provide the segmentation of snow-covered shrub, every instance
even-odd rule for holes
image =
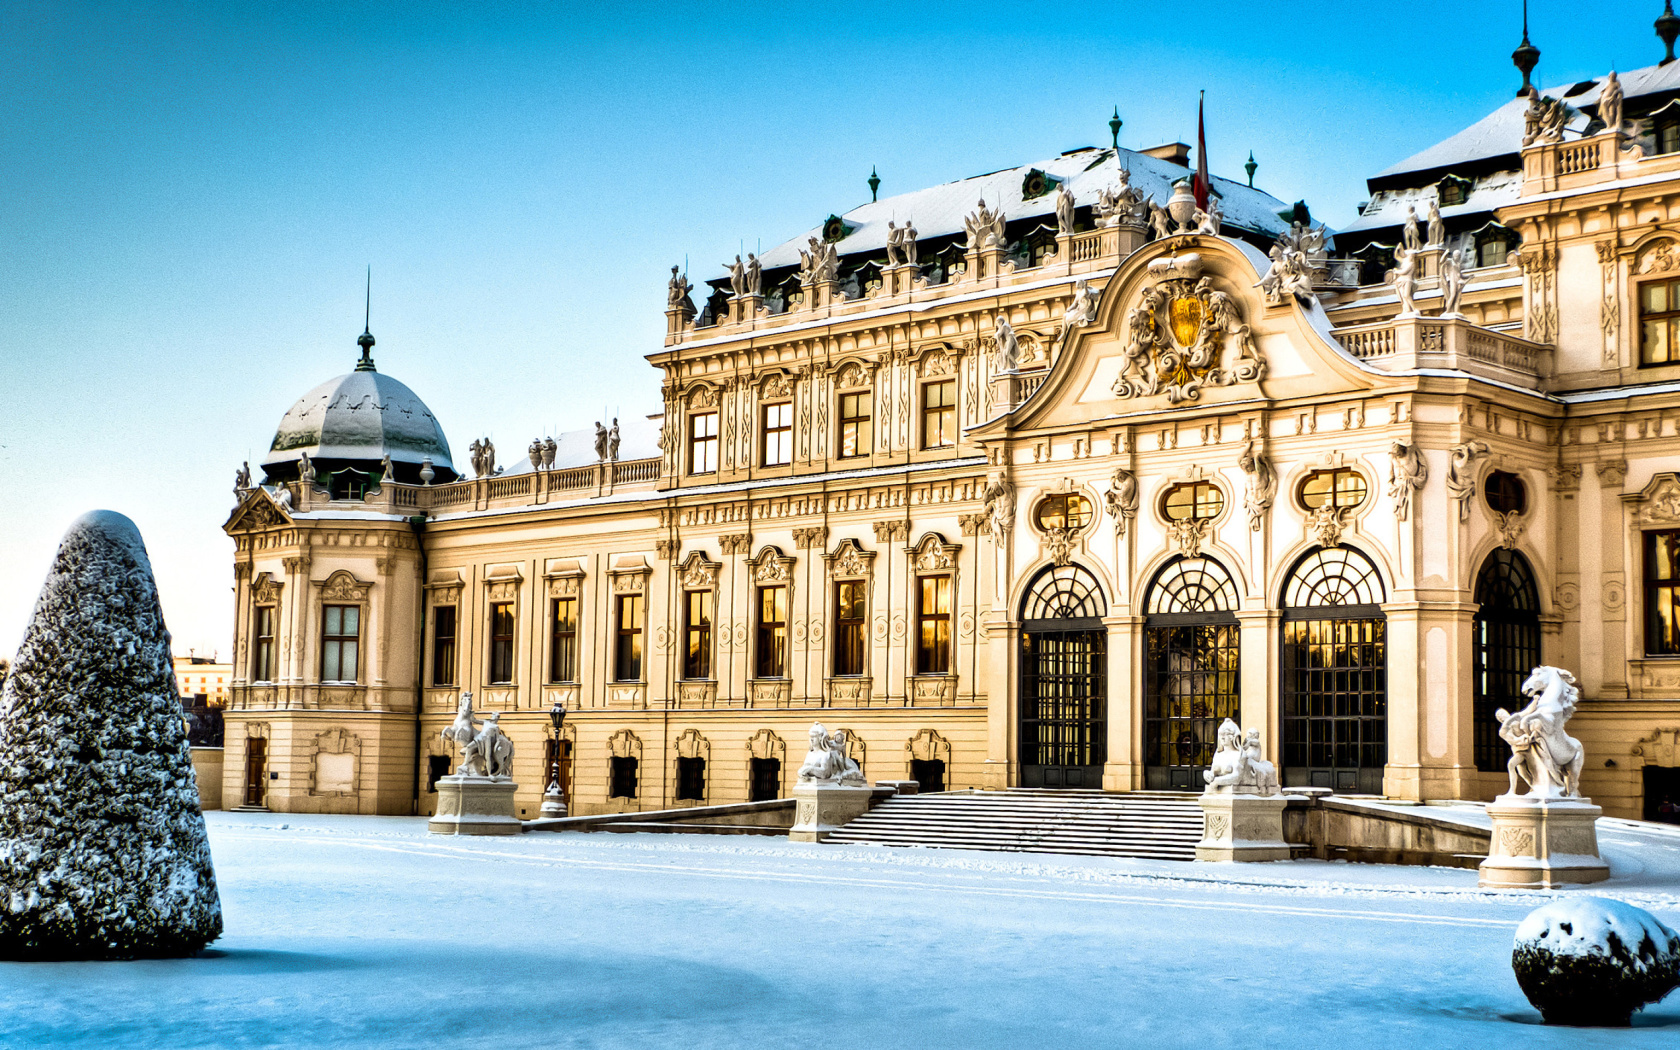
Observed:
[[[1619,901],[1583,895],[1559,900],[1531,912],[1517,928],[1512,963],[1519,985],[1547,1023],[1584,1026],[1628,1026],[1633,1012],[1660,1000],[1680,982],[1680,936],[1649,913]]]
[[[0,959],[63,959],[158,957],[191,955],[220,936],[221,909],[172,667],[170,643],[144,543],[132,521],[119,514],[95,510],[72,524],[61,544],[0,697]]]

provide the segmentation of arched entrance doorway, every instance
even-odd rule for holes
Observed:
[[[1474,761],[1479,771],[1499,772],[1505,769],[1510,749],[1498,735],[1497,709],[1517,710],[1525,704],[1520,685],[1540,660],[1539,595],[1531,565],[1520,552],[1498,547],[1486,559],[1477,577],[1474,598],[1479,607],[1473,621],[1475,662],[1474,667],[1472,720]]]
[[[1283,781],[1286,785],[1326,787],[1341,791],[1380,794],[1386,758],[1386,618],[1380,606],[1386,596],[1380,576],[1370,559],[1350,547],[1314,549],[1298,561],[1284,588],[1282,654]]]
[[[1208,557],[1177,558],[1161,568],[1151,586],[1146,611],[1144,653],[1144,703],[1145,784],[1150,790],[1203,790],[1203,775],[1216,749],[1218,725],[1226,718],[1237,718],[1239,702],[1239,629],[1235,613],[1239,605],[1238,590],[1228,571],[1217,561]]]
[[[1033,580],[1023,604],[1020,663],[1019,716],[1019,750],[1022,787],[1101,788],[1106,751],[1106,630],[1101,621],[1107,607],[1099,583],[1087,570],[1075,565],[1049,567]]]

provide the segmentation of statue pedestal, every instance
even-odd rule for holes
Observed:
[[[1564,885],[1594,883],[1608,878],[1608,867],[1597,851],[1595,822],[1602,810],[1585,798],[1539,798],[1506,794],[1500,796],[1485,808],[1493,823],[1488,857],[1480,866],[1479,886],[1486,888],[1555,888]]]
[[[523,830],[515,805],[516,785],[508,778],[456,775],[440,777],[436,784],[438,795],[438,809],[428,822],[428,831],[434,834],[463,835],[518,835]]]
[[[1198,800],[1204,815],[1204,834],[1196,849],[1196,860],[1247,862],[1286,860],[1290,858],[1290,848],[1283,838],[1283,814],[1288,802],[1280,795],[1266,796],[1206,792]]]
[[[823,783],[800,783],[794,787],[793,796],[797,803],[795,822],[789,833],[789,840],[803,842],[820,842],[842,826],[868,811],[873,790],[867,786],[849,787]]]

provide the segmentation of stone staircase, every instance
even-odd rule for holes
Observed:
[[[1014,789],[1003,791],[957,791],[892,797],[831,835],[827,842],[1126,857],[1159,860],[1191,861],[1204,825],[1196,794],[1165,792],[1108,793],[1090,790]]]

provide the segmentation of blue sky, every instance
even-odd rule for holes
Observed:
[[[104,506],[133,516],[149,543],[177,648],[228,651],[232,544],[220,533],[240,460],[260,461],[279,416],[305,390],[351,366],[361,325],[363,269],[371,263],[377,363],[429,401],[461,459],[474,435],[490,434],[507,457],[540,433],[587,426],[604,413],[657,411],[657,377],[640,357],[661,347],[664,277],[686,257],[698,282],[743,246],[772,245],[865,200],[872,165],[887,195],[1107,142],[1109,112],[1119,105],[1125,146],[1194,139],[1196,91],[1206,89],[1209,158],[1215,171],[1235,178],[1252,148],[1260,186],[1336,225],[1352,219],[1367,176],[1465,126],[1512,96],[1518,79],[1508,60],[1520,34],[1518,2],[1374,4],[549,4],[308,3],[0,4],[0,504],[0,653],[16,647],[59,535],[82,510]],[[1586,5],[1534,0],[1530,18],[1547,85],[1650,64],[1660,57],[1655,2]]]

